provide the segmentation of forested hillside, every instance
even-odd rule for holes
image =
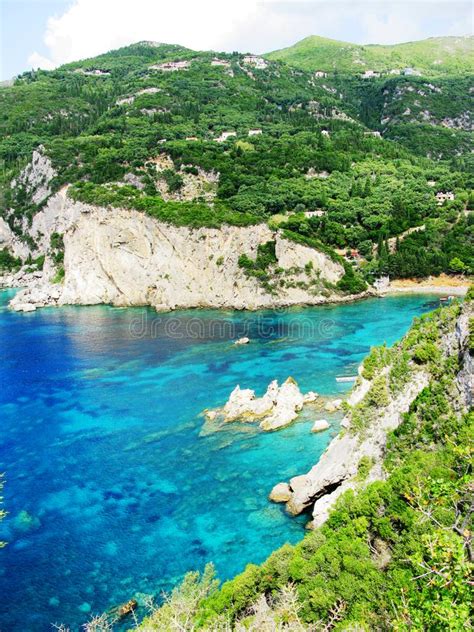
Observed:
[[[2,214],[11,228],[35,250],[24,228],[52,192],[69,183],[72,198],[96,204],[134,208],[171,223],[195,226],[219,226],[222,222],[239,225],[268,222],[285,230],[287,236],[310,245],[339,250],[370,280],[376,275],[410,276],[474,270],[473,243],[470,117],[468,110],[468,58],[454,67],[458,74],[430,79],[404,76],[371,80],[342,74],[346,66],[326,77],[254,56],[193,51],[181,47],[144,42],[50,71],[27,72],[17,79],[14,86],[0,89],[0,141]],[[52,161],[43,196],[33,195],[24,170],[38,146],[42,157]],[[415,227],[421,229],[404,239],[404,232]],[[447,200],[440,202],[435,195],[447,193]],[[3,258],[10,266],[16,264],[4,253]]]

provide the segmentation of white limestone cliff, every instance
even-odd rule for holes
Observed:
[[[138,211],[113,208],[104,208],[72,201],[65,187],[49,198],[43,209],[35,215],[27,232],[37,244],[31,251],[34,257],[48,253],[52,233],[62,234],[64,243],[64,279],[62,283],[52,285],[52,267],[47,255],[45,268],[49,273],[31,283],[12,300],[12,307],[20,310],[26,305],[98,304],[106,303],[118,306],[149,305],[161,310],[195,307],[253,309],[304,304],[315,305],[333,301],[346,301],[355,298],[328,291],[322,282],[335,284],[344,274],[344,268],[326,255],[311,248],[291,242],[265,224],[243,227],[224,225],[218,229],[182,227],[166,224]],[[240,255],[245,254],[252,259],[256,258],[258,246],[271,240],[275,241],[276,265],[285,281],[269,289],[252,276],[248,276],[238,263]]]
[[[44,152],[44,147],[40,145],[32,154],[32,159],[28,165],[22,170],[17,179],[13,180],[11,184],[11,188],[24,188],[31,200],[35,204],[39,204],[51,194],[50,182],[57,174],[49,157]]]

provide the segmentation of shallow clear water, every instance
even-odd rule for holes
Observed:
[[[241,571],[247,562],[259,562],[284,542],[295,542],[303,536],[304,519],[288,518],[280,506],[269,503],[266,496],[275,483],[306,471],[318,458],[337,429],[337,419],[330,431],[312,436],[310,416],[277,433],[263,433],[251,425],[232,424],[222,431],[203,435],[202,409],[222,404],[237,383],[262,393],[272,379],[296,378],[302,389],[328,394],[342,393],[351,385],[335,383],[336,375],[352,375],[372,344],[392,343],[404,333],[415,316],[437,305],[435,297],[414,295],[370,300],[349,305],[254,313],[198,311],[159,315],[148,309],[116,309],[104,306],[55,308],[19,315],[5,309],[10,292],[0,292],[0,471],[6,471],[5,504],[10,516],[0,524],[0,537],[10,542],[0,553],[0,630],[49,631],[51,622],[62,621],[76,631],[89,615],[130,599],[136,592],[155,594],[172,587],[185,572],[213,560],[222,579]],[[252,344],[235,348],[229,341],[248,334]]]

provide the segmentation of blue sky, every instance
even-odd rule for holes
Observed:
[[[467,35],[472,33],[472,3],[448,0],[425,0],[397,2],[386,0],[303,0],[166,0],[0,0],[0,79],[6,79],[32,67],[52,68],[62,63],[93,55],[143,39],[183,44],[193,48],[263,52],[290,45],[311,33],[358,43],[393,43],[443,35]]]
[[[51,15],[63,13],[72,2],[68,0],[0,0],[0,40],[1,44],[0,55],[0,75],[1,79],[9,78],[28,68],[28,58],[34,49],[41,51],[43,55],[47,56],[48,50],[43,41],[43,37],[46,30],[47,20]]]

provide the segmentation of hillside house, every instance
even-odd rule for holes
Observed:
[[[372,70],[366,70],[361,76],[361,78],[366,79],[372,78],[376,78],[380,77],[380,73]]]
[[[319,70],[315,72],[314,75],[317,78],[326,78],[328,75],[328,73],[323,71],[319,71]]]
[[[306,211],[304,212],[304,216],[308,218],[313,217],[321,217],[325,215],[326,213],[325,211],[321,210],[315,210],[313,211]]]
[[[390,75],[400,75],[401,73],[400,69],[391,69],[389,72]]]
[[[74,71],[75,73],[79,73],[88,76],[103,76],[105,77],[110,76],[110,72],[101,70],[99,69],[85,70],[81,68],[79,68]]]
[[[440,206],[445,203],[444,202],[448,201],[452,201],[456,198],[455,197],[454,193],[450,191],[446,192],[444,192],[440,191],[436,193],[436,198],[438,206]]]
[[[404,69],[403,70],[402,72],[404,76],[421,76],[421,72],[410,67],[408,67]]]
[[[134,96],[129,96],[131,97],[127,97],[119,99],[116,101],[116,105],[119,106],[130,104],[132,104],[133,103],[135,98]]]
[[[373,136],[378,138],[382,138],[381,133],[378,131],[367,131],[363,133],[365,134],[363,135],[369,136]]]
[[[321,134],[326,137],[330,137],[330,134],[328,130],[324,129],[322,131],[321,129]]]
[[[258,56],[252,55],[247,55],[243,57],[243,63],[247,65],[249,65],[257,69],[263,69],[267,68],[268,64],[263,58]]]
[[[230,62],[226,60],[217,58],[213,58],[211,61],[211,66],[217,66],[226,67],[230,67]]]
[[[145,88],[140,90],[135,93],[135,96],[139,96],[145,94],[155,94],[160,92],[163,90],[160,88],[155,87],[151,87],[149,88]]]
[[[329,177],[329,172],[325,170],[319,171],[315,171],[317,170],[312,167],[310,167],[305,175],[305,179],[320,178],[325,179]]]
[[[220,143],[225,141],[232,137],[236,137],[237,133],[234,131],[223,131],[220,136],[215,139],[215,141]]]
[[[250,129],[248,132],[248,136],[254,136],[261,135],[262,133],[262,129]]]
[[[198,141],[198,137],[194,136],[189,136],[184,139],[187,141]]]
[[[175,71],[186,70],[190,68],[191,62],[182,60],[182,61],[167,62],[160,64],[158,64],[148,67],[152,70],[157,70],[165,72],[171,72]]]

